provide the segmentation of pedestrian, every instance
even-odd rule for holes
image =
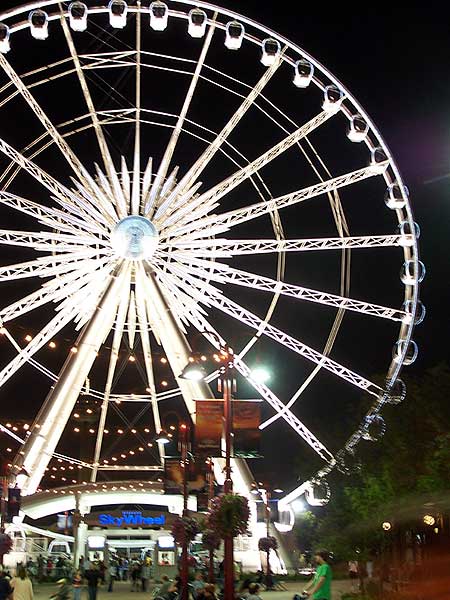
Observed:
[[[80,570],[77,570],[74,575],[73,578],[72,582],[73,590],[73,600],[81,600],[81,595],[83,580],[82,575]]]
[[[193,594],[194,600],[196,600],[198,596],[199,598],[200,593],[205,587],[205,583],[203,574],[199,572],[197,572],[195,576],[193,583],[192,581]]]
[[[246,600],[261,600],[261,596],[259,595],[260,589],[260,585],[257,583],[252,582],[254,583],[250,583],[248,590],[248,594],[245,595]]]
[[[26,569],[21,565],[17,570],[17,575],[11,580],[10,585],[13,590],[12,600],[33,600],[34,597],[32,584],[30,578],[28,577]]]
[[[328,564],[329,558],[328,552],[321,550],[315,553],[315,560],[318,566],[314,577],[303,593],[307,596],[311,596],[315,600],[331,600],[331,587],[332,573],[330,565]]]
[[[141,577],[142,589],[143,593],[148,591],[148,587],[151,574],[151,568],[148,557],[142,565],[141,570]]]
[[[132,583],[131,588],[131,592],[135,591],[139,591],[139,582],[141,575],[140,576],[141,571],[141,567],[139,563],[136,561],[131,565],[131,579]]]
[[[165,600],[169,600],[172,596],[175,590],[173,584],[170,580],[167,575],[163,574],[161,578],[161,585],[156,593],[156,597],[160,598],[164,598]]]
[[[94,563],[89,569],[85,571],[85,578],[87,582],[88,596],[89,600],[96,600],[97,597],[98,585],[102,578],[98,566]]]
[[[55,594],[50,597],[56,600],[70,600],[70,589],[65,578],[62,578],[56,582],[58,586],[58,590]]]
[[[3,570],[2,566],[0,564],[0,600],[8,600],[11,596],[12,592],[12,588],[11,588],[9,579],[6,577],[6,573]]]
[[[113,590],[114,581],[116,580],[118,572],[117,567],[117,565],[113,562],[111,562],[108,571],[109,580],[108,587],[108,592],[112,592]]]
[[[357,590],[357,583],[356,583],[359,577],[359,574],[358,561],[354,560],[350,560],[349,562],[348,560],[348,572],[349,578],[351,582],[351,590],[354,594]]]

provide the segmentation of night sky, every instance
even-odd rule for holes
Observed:
[[[415,217],[421,228],[420,251],[428,272],[421,289],[421,298],[427,309],[426,321],[417,328],[414,338],[419,346],[419,358],[410,370],[416,374],[441,361],[449,361],[447,307],[450,303],[447,250],[450,211],[448,193],[450,182],[450,87],[448,73],[450,58],[450,25],[433,10],[424,11],[422,3],[409,3],[404,11],[397,11],[389,2],[368,3],[317,4],[315,8],[299,4],[250,1],[224,1],[223,6],[255,19],[291,39],[317,59],[339,78],[361,103],[377,125],[392,151],[409,190]],[[350,390],[326,374],[310,391],[298,413],[331,448],[337,449],[357,422],[355,415],[366,403],[355,390]],[[369,377],[385,372],[390,359],[390,349],[382,324],[379,333],[368,329],[357,314],[354,321],[346,319],[333,356]],[[257,462],[256,474],[273,484],[289,487],[298,479],[312,474],[316,462],[311,462],[311,472],[299,473],[295,463],[308,464],[307,452],[285,425],[277,424],[264,437],[263,450],[267,460]],[[352,268],[354,297],[366,296],[375,302],[401,304],[401,286],[397,283],[401,260],[398,254],[392,265],[366,252],[364,260],[355,256]],[[316,349],[322,349],[331,323],[330,314],[322,318],[315,307],[301,306],[285,299],[274,316],[275,324],[300,337]],[[17,379],[0,390],[0,421],[15,418],[32,419],[45,395],[47,383],[30,368],[25,368],[30,386],[25,393]],[[280,353],[279,346],[263,342],[252,358],[262,363],[269,361],[276,374],[275,390],[285,400],[298,386],[298,380],[310,373],[303,362]],[[338,279],[328,280],[328,272],[337,265],[308,256],[301,265],[288,261],[286,280],[338,293]],[[18,148],[37,135],[36,123],[15,108],[0,114],[0,129],[8,142]],[[290,238],[333,235],[316,210],[307,208],[304,213],[288,213],[287,233]],[[354,234],[392,233],[396,222],[367,222],[370,217],[350,194],[347,207]],[[21,73],[29,63],[54,60],[50,44],[32,41],[26,49],[17,47],[8,57]],[[290,155],[269,177],[269,184],[276,194],[303,187],[293,179],[296,170]],[[256,158],[266,142],[257,123],[244,123],[242,133],[233,139],[249,155]],[[59,87],[60,95],[52,98],[37,95],[55,119],[62,119],[68,114],[78,92]],[[297,101],[277,79],[270,88],[271,99],[284,105],[300,123],[311,117],[303,116]],[[193,114],[206,122],[221,123],[222,107],[219,96],[211,96],[207,119],[204,104],[193,105]],[[333,173],[343,172],[345,162],[339,147],[324,140],[319,146]],[[263,305],[244,289],[236,288],[234,298],[261,315]],[[251,261],[239,263],[241,269],[260,269],[261,274],[273,275],[274,260],[260,267]],[[175,86],[169,88],[167,103],[179,109],[184,95]],[[42,352],[42,361],[56,369],[65,356]],[[232,327],[229,340],[238,347],[249,337]],[[197,146],[181,145],[178,158],[192,160]],[[16,261],[13,248],[2,247],[1,265]],[[255,82],[259,76],[249,72],[249,67],[233,65],[245,79]],[[63,166],[53,157],[45,156],[44,165],[58,173]],[[152,139],[144,143],[148,155],[162,153]],[[72,437],[64,446],[66,452],[79,453],[78,442]],[[219,164],[210,176],[219,180],[230,172]],[[19,326],[39,327],[44,314],[30,319]],[[8,212],[5,226],[25,228]],[[261,237],[273,236],[267,223],[256,230]],[[95,375],[100,379],[106,367],[106,360],[101,357]],[[137,381],[135,372],[129,371],[125,378],[128,388]],[[86,164],[95,159],[90,148],[83,148]],[[240,228],[239,237],[253,237],[256,231]],[[70,348],[73,332],[58,336]],[[130,82],[120,81],[117,88],[126,95]],[[243,383],[239,395],[251,397],[252,391]],[[161,103],[165,100],[163,89],[152,91]],[[9,354],[3,342],[0,353],[3,362]],[[126,152],[130,147],[130,140],[125,138],[120,149]],[[2,10],[19,3],[2,0]],[[213,313],[218,323],[227,328],[226,321]],[[363,349],[367,361],[358,365]],[[13,288],[8,286],[4,298],[13,294]],[[196,57],[198,44],[188,49]],[[368,198],[373,193],[381,191],[367,188]],[[142,426],[151,422],[147,413]],[[10,397],[21,401],[11,406]],[[273,143],[279,139],[272,128]],[[175,408],[168,403],[164,413]],[[289,461],[282,459],[285,454],[293,458]],[[240,199],[233,195],[232,202],[238,203]],[[171,376],[161,371],[161,378]]]

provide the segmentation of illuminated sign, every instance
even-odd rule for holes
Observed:
[[[166,517],[162,514],[159,516],[152,517],[148,516],[144,516],[142,512],[130,511],[123,511],[121,517],[110,514],[100,514],[98,517],[98,524],[101,526],[128,527],[149,527],[164,526],[166,522]]]

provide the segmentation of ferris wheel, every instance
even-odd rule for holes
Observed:
[[[180,0],[145,2],[92,2],[35,1],[0,13],[0,208],[2,216],[0,243],[7,250],[0,269],[2,292],[1,331],[10,353],[0,367],[0,387],[31,366],[48,378],[50,390],[13,465],[27,494],[35,493],[81,393],[88,394],[102,403],[92,467],[92,482],[108,460],[103,441],[111,403],[150,403],[156,432],[160,429],[164,402],[180,396],[193,416],[195,399],[209,398],[216,371],[203,383],[180,379],[195,337],[210,348],[225,340],[233,343],[238,374],[273,411],[261,426],[263,430],[282,420],[321,461],[322,467],[281,501],[284,506],[303,493],[311,504],[324,504],[330,495],[325,476],[335,467],[347,472],[355,461],[359,442],[376,440],[384,433],[383,406],[402,401],[406,388],[399,377],[402,367],[414,362],[418,349],[412,338],[414,326],[424,319],[425,310],[419,299],[419,284],[426,273],[418,252],[419,229],[413,218],[408,192],[389,149],[368,114],[342,83],[303,49],[255,21],[209,3]],[[364,397],[365,415],[340,447],[331,447],[301,419],[304,406],[310,414],[322,382],[344,394]],[[143,390],[114,390],[123,345],[143,363]],[[267,356],[285,366],[289,386],[259,380],[252,369]],[[47,363],[46,349],[59,334],[70,340],[64,364],[58,372]],[[374,348],[386,358],[385,382],[372,381]],[[172,373],[161,387],[160,354]],[[33,322],[34,332],[24,340],[20,330]],[[108,359],[103,369],[96,364],[106,348]]]

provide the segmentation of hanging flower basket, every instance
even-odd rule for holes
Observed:
[[[247,498],[236,494],[225,494],[212,499],[208,520],[208,528],[217,533],[222,538],[230,536],[234,537],[247,533],[250,511]]]
[[[11,551],[13,545],[13,541],[9,535],[2,533],[0,533],[0,556],[7,554]]]
[[[269,552],[272,550],[276,551],[278,548],[278,543],[275,537],[271,536],[267,536],[267,537],[260,538],[258,542],[258,549],[263,552]]]
[[[198,523],[196,519],[189,517],[184,516],[176,519],[173,524],[172,529],[172,535],[174,539],[177,544],[182,545],[193,541],[196,535],[200,532],[200,528]]]
[[[220,545],[221,539],[219,535],[214,531],[210,529],[206,529],[202,535],[202,543],[205,548],[210,551],[213,551],[218,549]]]

